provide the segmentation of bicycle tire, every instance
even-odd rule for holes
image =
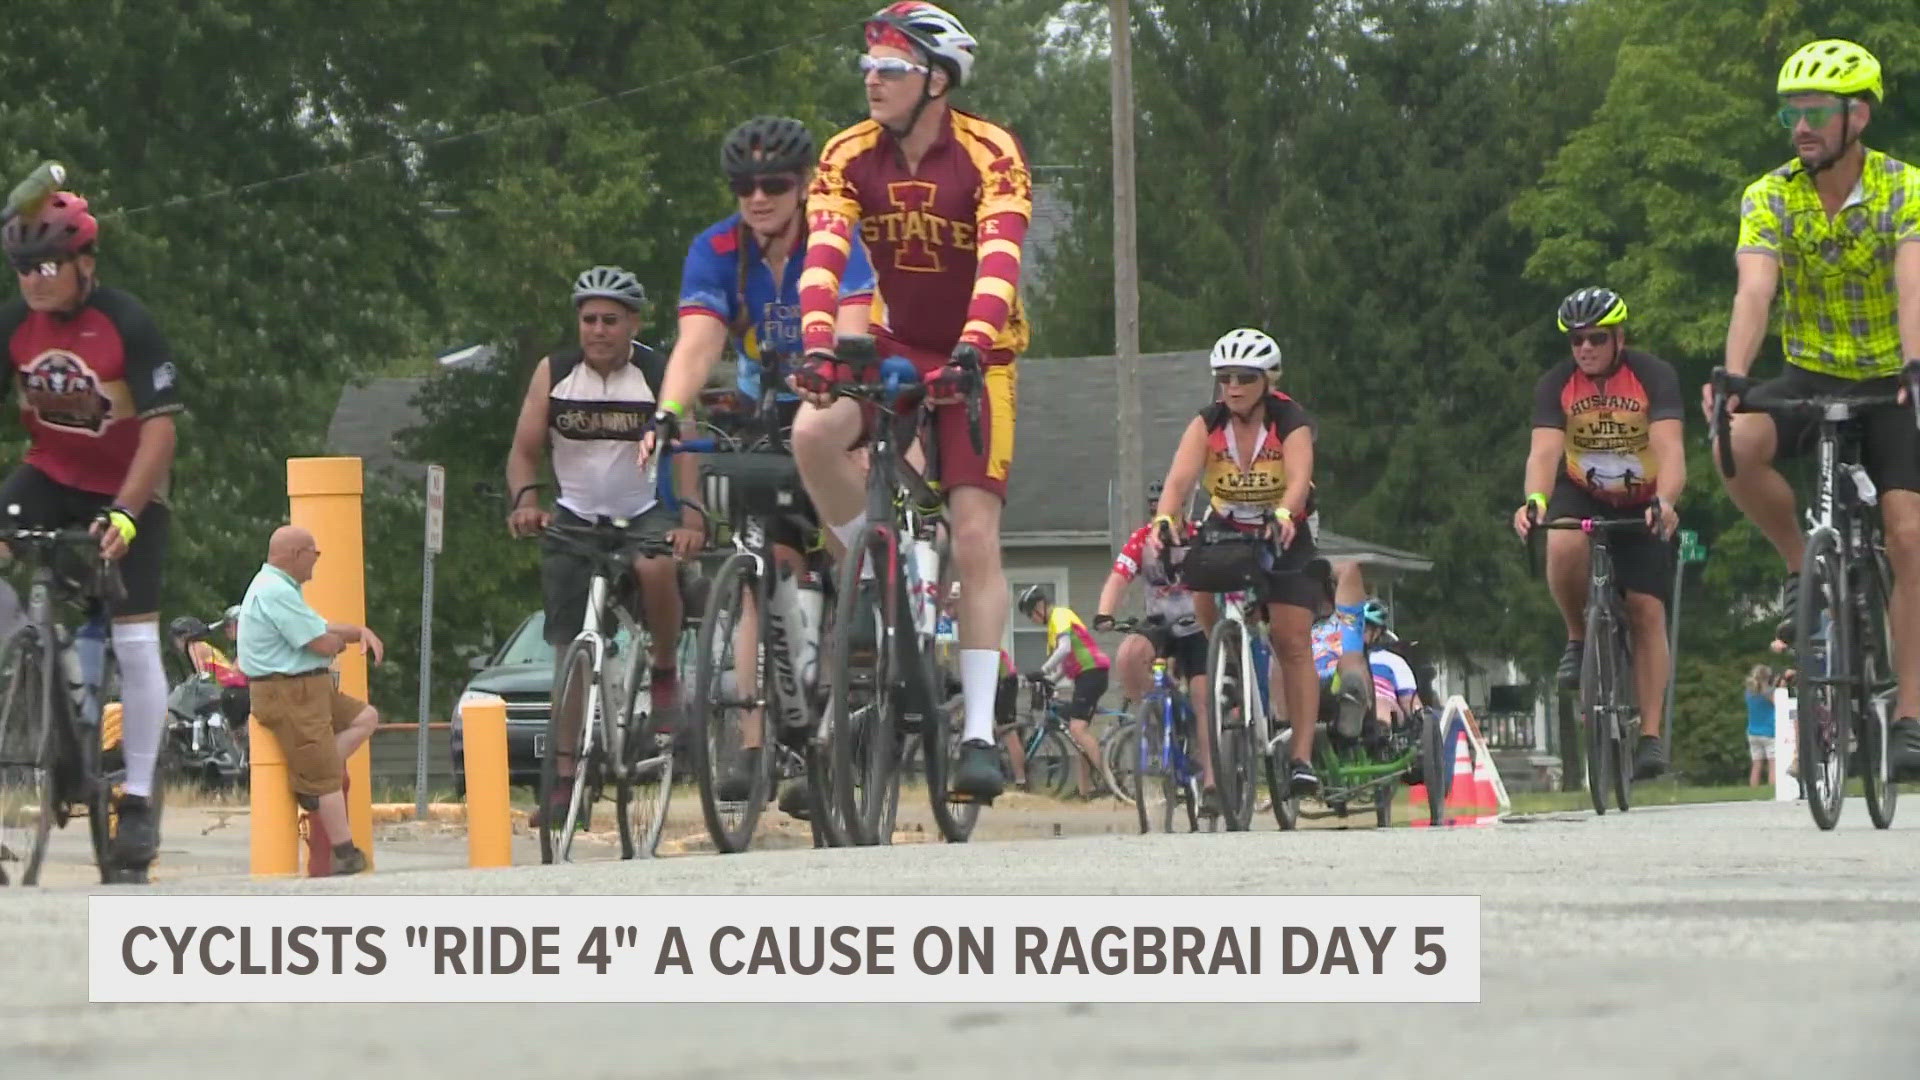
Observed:
[[[104,647],[102,653],[100,678],[94,707],[96,711],[88,723],[73,728],[79,766],[83,776],[89,822],[89,836],[102,885],[119,881],[122,870],[115,862],[112,849],[117,827],[114,792],[104,772],[101,739],[102,715],[107,696],[115,681],[116,663],[112,647]],[[156,853],[163,819],[166,778],[173,768],[163,713],[162,724],[150,786],[150,815],[154,824]],[[139,879],[144,879],[149,866],[125,868]],[[70,709],[70,703],[63,699],[60,703]]]
[[[604,673],[601,697],[603,714],[610,716],[604,731],[621,724],[621,765],[615,777],[615,813],[623,859],[653,858],[664,831],[676,778],[674,734],[659,731],[650,713],[636,710],[643,693],[650,693],[650,674],[644,661],[634,667],[635,680],[630,687],[617,687],[609,671]],[[622,695],[617,701],[611,698],[615,689]],[[606,703],[611,700],[615,703],[610,710]]]
[[[1623,813],[1630,809],[1639,726],[1639,712],[1627,642],[1625,626],[1616,626],[1613,647],[1614,695],[1616,704],[1610,731],[1612,759],[1611,781],[1615,805]]]
[[[1892,579],[1883,552],[1875,548],[1871,568],[1861,567],[1865,580],[1855,594],[1856,622],[1860,627],[1861,693],[1855,703],[1859,717],[1862,784],[1870,818],[1877,829],[1889,829],[1897,809],[1898,785],[1890,767],[1888,711],[1892,704],[1887,698],[1898,685],[1892,674],[1894,656],[1887,613],[1886,583]]]
[[[1078,752],[1057,728],[1049,728],[1036,734],[1030,739],[1023,738],[1026,758],[1026,772],[1030,790],[1041,790],[1057,799],[1064,799],[1073,788],[1073,755]],[[1035,730],[1029,723],[1020,734],[1024,735]]]
[[[842,589],[837,599],[835,627],[836,656],[831,693],[833,720],[830,743],[834,797],[848,841],[860,846],[873,846],[892,838],[879,832],[889,799],[888,790],[898,783],[895,694],[901,611],[898,549],[891,528],[870,522],[848,548],[838,581],[861,584],[863,567],[877,553],[873,590],[863,590],[858,584]],[[854,628],[864,621],[875,627],[871,662],[857,661],[850,647]],[[855,686],[854,672],[867,672],[866,686]]]
[[[1229,702],[1217,690],[1209,695],[1208,722],[1217,802],[1228,831],[1244,831],[1250,827],[1256,797],[1252,739],[1253,699],[1251,673],[1244,670],[1235,686],[1235,701]],[[1227,665],[1242,660],[1244,625],[1228,618],[1217,623],[1209,639],[1207,667],[1210,687],[1224,687]]]
[[[736,636],[748,596],[754,597],[760,625],[757,639],[764,644],[766,636],[755,558],[745,552],[736,552],[724,561],[712,584],[696,637],[695,696],[689,710],[689,766],[696,779],[705,826],[717,852],[724,854],[744,852],[750,847],[757,823],[770,795],[772,761],[768,749],[776,722],[771,713],[770,650],[762,644],[754,661],[757,688],[752,695],[743,694],[732,676],[737,670]],[[746,799],[737,803],[719,798],[719,790],[730,760],[740,761],[750,778]],[[762,724],[760,753],[755,754],[738,746],[745,738],[731,724],[754,706],[757,701]]]
[[[1809,535],[1802,563],[1796,620],[1796,657],[1801,683],[1797,727],[1799,772],[1806,789],[1806,800],[1815,824],[1823,831],[1836,827],[1844,805],[1848,750],[1846,744],[1852,733],[1853,687],[1834,679],[1832,671],[1845,671],[1852,656],[1845,584],[1841,576],[1842,557],[1836,532],[1820,528]]]
[[[1426,708],[1422,713],[1420,740],[1420,769],[1426,796],[1430,826],[1438,827],[1446,824],[1446,801],[1452,778],[1452,762],[1447,754],[1440,712]]]
[[[1586,637],[1582,656],[1579,695],[1579,713],[1583,723],[1586,746],[1586,767],[1590,802],[1599,817],[1608,812],[1608,786],[1611,776],[1613,676],[1611,670],[1611,650],[1607,647],[1612,631],[1597,597],[1590,600],[1586,620]]]
[[[8,645],[5,656],[6,689],[4,698],[0,698],[0,759],[13,763],[0,767],[0,873],[21,887],[36,887],[55,818],[57,743],[47,706],[44,669],[37,631],[31,626],[20,629]],[[8,861],[18,863],[16,872],[5,872]]]
[[[924,728],[919,743],[923,777],[928,794],[931,814],[943,839],[950,843],[967,843],[978,821],[982,806],[972,801],[955,802],[951,797],[950,782],[953,766],[964,738],[964,697],[936,708],[936,718]],[[935,594],[943,603],[952,593],[953,577],[949,529],[939,528],[935,546],[937,563],[941,569]],[[937,697],[944,693],[951,672],[939,662],[937,642],[930,642],[927,649],[926,662]],[[956,647],[954,654],[956,666],[958,651]]]
[[[1137,760],[1133,775],[1136,814],[1142,835],[1151,833],[1157,823],[1162,832],[1172,832],[1172,810],[1175,797],[1170,757],[1167,751],[1164,712],[1166,705],[1164,694],[1154,691],[1141,701],[1137,724],[1138,736],[1134,746]]]
[[[1134,785],[1131,772],[1137,763],[1134,745],[1130,740],[1137,739],[1137,720],[1129,714],[1108,727],[1101,740],[1103,765],[1116,796],[1130,807],[1134,801]]]
[[[590,709],[595,691],[592,648],[587,641],[578,639],[569,643],[556,667],[556,687],[547,721],[546,748],[541,764],[538,806],[540,821],[538,828],[543,865],[570,859],[573,819],[581,812],[582,790],[591,769],[591,762],[579,760],[580,732],[576,734],[569,747],[574,767],[573,783],[568,786],[567,810],[559,822],[553,821],[554,796],[561,785],[558,767],[562,744],[562,716],[578,708],[582,728],[594,722]]]

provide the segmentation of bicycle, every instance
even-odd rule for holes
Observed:
[[[1810,412],[1818,415],[1816,493],[1806,512],[1808,531],[1800,570],[1795,632],[1800,702],[1797,727],[1799,768],[1812,818],[1822,831],[1835,828],[1844,805],[1849,753],[1857,748],[1869,815],[1877,829],[1891,826],[1899,793],[1889,758],[1889,716],[1898,688],[1888,611],[1892,577],[1887,559],[1877,489],[1864,468],[1860,415],[1868,409],[1900,404],[1897,390],[1878,392],[1769,398],[1761,407],[1737,411]],[[1726,369],[1715,368],[1711,375],[1713,428],[1722,474],[1734,477]],[[1920,425],[1920,364],[1907,364],[1900,375]]]
[[[82,655],[76,636],[55,618],[55,602],[82,604],[89,625],[106,626],[108,606],[125,596],[117,567],[99,556],[99,538],[89,529],[0,528],[0,542],[9,546],[14,558],[32,565],[26,621],[6,644],[0,663],[5,690],[0,702],[0,886],[8,883],[7,862],[20,862],[19,885],[37,886],[53,826],[64,828],[77,812],[87,815],[92,851],[103,884],[144,882],[147,867],[117,867],[112,856],[112,777],[102,768],[101,719],[115,663],[101,633],[98,660]],[[161,787],[155,786],[152,802],[156,819],[161,810]],[[17,521],[21,508],[10,505],[8,514]]]
[[[933,816],[945,840],[964,843],[976,823],[980,805],[949,789],[950,770],[960,742],[952,711],[935,694],[937,608],[950,587],[949,535],[944,526],[944,500],[926,475],[937,475],[935,439],[921,438],[928,465],[924,474],[904,459],[914,434],[926,430],[925,383],[911,361],[898,357],[878,358],[873,337],[840,336],[836,355],[858,371],[876,371],[877,382],[839,385],[834,394],[872,407],[875,418],[868,439],[867,518],[841,564],[832,638],[833,674],[825,732],[836,799],[850,839],[861,846],[890,842],[898,801],[904,741],[917,736],[922,742],[923,767]],[[969,399],[970,437],[980,446],[977,387]],[[870,629],[872,642],[858,640]]]
[[[1587,735],[1586,766],[1590,799],[1597,815],[1606,814],[1608,787],[1620,812],[1630,810],[1634,771],[1633,753],[1639,736],[1639,708],[1636,700],[1631,641],[1620,586],[1615,580],[1609,535],[1618,532],[1646,532],[1648,527],[1643,517],[1593,518],[1540,522],[1537,508],[1529,505],[1528,514],[1535,530],[1579,530],[1590,537],[1588,594],[1584,616],[1585,633],[1578,708]],[[1529,560],[1535,562],[1534,547],[1529,543]]]
[[[1121,735],[1115,743],[1131,751],[1131,793],[1142,835],[1152,832],[1157,823],[1163,832],[1172,833],[1176,807],[1184,807],[1189,833],[1198,831],[1201,771],[1192,744],[1195,731],[1195,712],[1186,694],[1170,673],[1170,658],[1158,649],[1151,665],[1151,687],[1137,704],[1130,747]],[[1140,619],[1115,623],[1114,630],[1121,633],[1147,632],[1149,625]]]
[[[577,525],[550,522],[542,537],[585,557],[592,567],[582,628],[561,653],[555,667],[555,691],[545,734],[535,736],[535,755],[541,762],[538,829],[543,864],[570,861],[574,834],[591,820],[592,807],[609,781],[614,784],[616,820],[623,859],[655,854],[665,824],[674,770],[674,731],[654,731],[649,723],[651,667],[646,661],[648,635],[624,603],[612,603],[617,582],[638,589],[631,568],[635,556],[672,555],[672,544],[630,536],[625,520]],[[555,821],[555,798],[561,783],[558,767],[566,717],[577,717],[573,775],[561,820]],[[608,662],[620,631],[633,643],[629,654],[618,668]],[[512,506],[527,492],[547,486],[534,483],[514,492]],[[663,486],[667,484],[669,453],[660,465]],[[615,633],[602,633],[612,615]]]
[[[1073,782],[1072,763],[1074,755],[1087,756],[1072,740],[1061,704],[1051,681],[1026,679],[1029,690],[1029,716],[995,728],[996,745],[1000,747],[1004,770],[1010,771],[1010,757],[1003,742],[1009,734],[1019,739],[1026,765],[1027,789],[1046,791],[1057,798],[1066,796]],[[1094,772],[1094,782],[1116,797],[1122,797],[1120,785],[1113,773],[1106,754],[1102,753],[1095,759],[1088,759]],[[1035,784],[1036,766],[1043,780]]]

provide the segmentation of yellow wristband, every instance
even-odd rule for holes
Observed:
[[[108,523],[119,532],[124,542],[131,543],[137,532],[136,525],[134,519],[126,510],[114,508],[107,511],[106,516]]]
[[[1275,515],[1289,522],[1294,521],[1294,516],[1289,508],[1282,506],[1275,509]]]
[[[1547,507],[1548,500],[1545,494],[1538,492],[1528,493],[1526,500],[1526,504],[1535,506],[1540,514],[1544,515]]]
[[[658,406],[660,410],[671,413],[678,418],[684,418],[685,414],[684,406],[676,400],[668,399],[660,401]]]

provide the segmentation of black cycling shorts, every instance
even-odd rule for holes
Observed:
[[[25,527],[57,529],[87,527],[114,502],[113,497],[73,488],[57,482],[33,466],[23,464],[0,484],[0,519],[4,519],[6,508],[17,504],[21,509],[18,524]],[[168,544],[170,511],[163,503],[153,499],[136,520],[136,536],[117,565],[125,595],[112,609],[113,617],[148,615],[158,612],[162,565]]]
[[[1660,540],[1649,532],[1628,530],[1608,533],[1609,549],[1613,558],[1615,580],[1627,591],[1653,596],[1665,603],[1669,600],[1674,576],[1674,542]],[[1644,516],[1648,503],[1625,507],[1602,502],[1563,473],[1557,479],[1549,501],[1546,515],[1549,520],[1568,518],[1610,518]]]
[[[1109,670],[1105,668],[1096,668],[1083,671],[1074,678],[1073,696],[1064,714],[1068,720],[1091,720],[1097,708],[1100,699],[1104,694],[1109,684]]]
[[[1863,430],[1862,463],[1878,489],[1920,491],[1920,428],[1916,428],[1912,406],[1884,405],[1863,411],[1859,418]],[[1851,389],[1863,394],[1883,393],[1898,388],[1898,375],[1857,381],[1788,365],[1782,375],[1753,387],[1741,403],[1741,411],[1762,411],[1770,396],[1834,395]],[[1818,417],[1804,410],[1772,413],[1777,435],[1776,460],[1788,460],[1816,450]]]
[[[1136,633],[1150,641],[1156,657],[1169,659],[1171,672],[1178,681],[1206,674],[1208,639],[1206,634],[1198,631],[1182,636],[1174,636],[1171,628],[1163,625],[1141,627]]]
[[[545,615],[544,638],[555,650],[561,649],[579,634],[584,627],[593,571],[592,561],[561,539],[543,539],[541,572]],[[658,503],[629,524],[628,533],[636,539],[663,541],[679,521],[679,515]],[[603,616],[600,633],[613,634],[617,624],[612,615],[612,605],[623,604],[637,622],[642,616],[636,578],[631,573],[610,586],[607,611]],[[554,521],[576,527],[591,523],[563,507],[554,508]]]

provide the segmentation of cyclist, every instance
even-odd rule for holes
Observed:
[[[1073,694],[1064,712],[1070,737],[1085,757],[1075,756],[1073,769],[1076,788],[1083,800],[1093,797],[1087,768],[1093,762],[1097,778],[1100,749],[1090,730],[1091,720],[1109,684],[1110,661],[1081,620],[1070,608],[1052,603],[1043,586],[1035,585],[1022,592],[1018,605],[1021,614],[1046,628],[1048,656],[1039,670],[1027,674],[1029,681],[1054,683],[1063,679],[1072,681]]]
[[[866,53],[860,59],[870,117],[827,142],[809,194],[810,238],[801,294],[803,347],[808,358],[791,382],[810,404],[795,420],[794,451],[807,489],[840,549],[865,527],[863,477],[844,452],[863,436],[863,410],[833,397],[834,387],[858,376],[833,355],[838,285],[857,232],[869,247],[878,284],[873,321],[881,354],[907,357],[927,376],[939,462],[938,479],[946,494],[956,576],[964,586],[959,623],[965,730],[951,788],[956,797],[989,804],[1004,786],[992,741],[998,646],[1006,630],[1008,593],[1002,568],[999,533],[1014,432],[1014,359],[1028,343],[1028,324],[1017,293],[1022,243],[1032,214],[1031,180],[1022,148],[1006,129],[950,106],[950,94],[968,83],[977,42],[951,14],[923,0],[902,0],[877,12],[865,24]],[[977,394],[983,448],[973,448],[966,401]]]
[[[721,142],[721,168],[736,199],[736,211],[707,228],[690,243],[681,274],[677,338],[667,363],[655,430],[641,439],[641,462],[652,453],[660,431],[675,431],[731,338],[737,358],[736,389],[757,408],[762,399],[761,366],[768,360],[784,380],[800,348],[799,287],[803,265],[804,193],[817,158],[814,137],[801,120],[759,115],[735,127]],[[841,285],[836,332],[865,334],[874,282],[863,244],[854,243]],[[817,523],[810,505],[791,515],[767,522],[768,535],[781,576],[809,574],[804,554]],[[722,778],[716,794],[729,801],[744,800],[751,786],[752,751],[762,746],[761,717],[757,709],[741,719],[741,754]],[[735,640],[736,678],[749,698],[755,693],[758,620],[750,595]],[[776,416],[761,418],[781,451],[799,403],[798,396],[782,388],[775,400]],[[805,785],[796,783],[782,791],[778,805],[787,813],[803,817],[807,807]]]
[[[1195,614],[1193,596],[1176,575],[1170,577],[1159,559],[1146,557],[1153,526],[1149,523],[1135,530],[1119,552],[1103,587],[1092,629],[1098,632],[1113,628],[1113,611],[1118,607],[1130,582],[1139,576],[1145,590],[1147,616],[1164,624],[1141,628],[1126,636],[1114,653],[1113,664],[1128,700],[1139,701],[1151,690],[1151,665],[1157,656],[1166,655],[1173,679],[1185,682],[1196,713],[1205,715],[1208,639]],[[1155,481],[1148,489],[1147,506],[1157,506],[1163,485]]]
[[[646,294],[633,274],[617,267],[598,265],[581,273],[571,288],[578,324],[578,345],[543,358],[535,367],[520,412],[505,470],[512,504],[506,525],[513,536],[535,536],[556,519],[564,524],[621,523],[635,539],[672,541],[675,556],[636,556],[632,567],[639,590],[637,616],[648,629],[652,668],[650,697],[656,725],[671,730],[678,700],[677,658],[683,607],[676,561],[691,556],[705,542],[706,514],[692,498],[696,481],[692,455],[674,458],[673,488],[681,494],[678,515],[657,503],[655,467],[637,467],[631,447],[654,417],[664,361],[636,338]],[[545,640],[558,651],[574,638],[584,624],[591,569],[586,559],[560,543],[547,543],[542,560]],[[552,795],[562,812],[570,795],[579,717],[563,717],[557,767],[560,780]],[[530,490],[550,442],[558,495],[549,513]]]
[[[1618,534],[1611,543],[1617,581],[1623,589],[1642,732],[1635,751],[1635,777],[1648,780],[1667,768],[1660,732],[1670,665],[1665,611],[1673,576],[1671,539],[1678,524],[1676,502],[1684,487],[1683,406],[1674,367],[1654,355],[1625,347],[1626,303],[1617,293],[1602,287],[1584,287],[1564,298],[1557,311],[1557,324],[1569,337],[1571,355],[1551,367],[1535,384],[1531,445],[1524,470],[1526,500],[1513,514],[1514,529],[1524,540],[1537,520],[1643,516],[1650,532]],[[1589,567],[1587,538],[1577,531],[1553,531],[1547,538],[1547,577],[1568,632],[1556,675],[1560,686],[1578,687],[1584,644]],[[1625,479],[1629,470],[1594,470],[1595,459],[1631,464],[1636,480]]]
[[[1323,711],[1330,711],[1335,731],[1343,738],[1352,739],[1363,735],[1369,726],[1364,722],[1376,713],[1369,705],[1368,687],[1373,685],[1369,672],[1366,615],[1371,601],[1367,600],[1363,576],[1357,563],[1344,561],[1332,568],[1331,588],[1323,597],[1310,634],[1315,671],[1320,681],[1320,700]]]
[[[1867,50],[1850,41],[1823,39],[1790,55],[1778,74],[1779,120],[1789,131],[1797,157],[1753,182],[1743,195],[1736,260],[1738,281],[1725,347],[1730,403],[1764,411],[1769,394],[1801,396],[1854,387],[1870,393],[1896,381],[1903,363],[1920,357],[1920,169],[1862,145],[1861,137],[1884,95],[1880,64]],[[1920,535],[1920,436],[1905,406],[1871,410],[1861,416],[1865,431],[1864,466],[1878,490],[1893,581],[1890,617],[1899,687],[1890,739],[1890,765],[1905,775],[1920,767]],[[1733,416],[1730,436],[1736,476],[1725,481],[1729,496],[1769,539],[1788,569],[1782,590],[1784,634],[1791,636],[1804,546],[1792,490],[1773,462],[1808,452],[1817,417],[1754,412]],[[1782,292],[1783,374],[1761,385],[1747,379],[1767,330],[1775,291]]]
[[[1362,607],[1363,644],[1372,678],[1375,704],[1373,718],[1384,727],[1398,726],[1414,713],[1418,705],[1418,681],[1407,659],[1392,647],[1398,641],[1388,628],[1390,613],[1385,604],[1377,599],[1369,599]]]
[[[54,193],[36,215],[18,215],[0,231],[0,245],[15,271],[22,296],[0,308],[0,338],[6,341],[29,444],[24,462],[0,485],[0,507],[19,505],[21,525],[57,528],[93,524],[105,557],[118,561],[125,594],[112,608],[111,644],[119,667],[127,776],[117,807],[118,824],[110,856],[118,868],[137,872],[151,863],[157,843],[159,815],[151,801],[168,697],[157,612],[171,519],[166,500],[176,445],[175,415],[182,411],[176,367],[167,340],[145,307],[131,293],[100,283],[96,264],[98,224],[83,196],[65,191]]]
[[[1316,553],[1311,528],[1314,421],[1301,405],[1274,387],[1282,367],[1278,343],[1259,329],[1238,328],[1215,342],[1208,358],[1219,396],[1189,423],[1169,468],[1153,523],[1156,544],[1167,542],[1196,482],[1203,482],[1211,498],[1210,509],[1186,555],[1182,573],[1190,578],[1197,566],[1212,563],[1209,551],[1242,559],[1247,549],[1210,543],[1223,537],[1256,535],[1268,540],[1256,566],[1233,570],[1254,577],[1261,586],[1274,656],[1280,670],[1288,717],[1317,717],[1319,681],[1314,672],[1311,638],[1312,615],[1324,593],[1324,584],[1310,567]],[[1311,766],[1313,723],[1295,725],[1288,785],[1292,794],[1311,794],[1320,786]],[[1203,771],[1203,800],[1217,806],[1207,724],[1200,724],[1197,748]],[[1196,616],[1209,631],[1219,616],[1214,596],[1196,587],[1193,594]]]

